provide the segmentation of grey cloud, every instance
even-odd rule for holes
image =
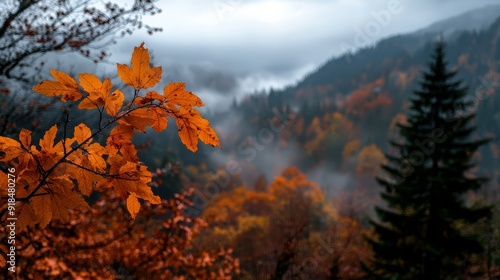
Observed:
[[[178,64],[176,65],[172,65],[168,68],[167,77],[166,77],[169,82],[174,81],[181,81],[186,82],[191,90],[198,91],[204,91],[202,90],[210,91],[217,94],[224,95],[233,94],[238,87],[237,79],[234,76],[213,68],[201,65],[182,65]]]

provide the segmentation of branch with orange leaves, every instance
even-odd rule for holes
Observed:
[[[112,91],[112,84],[109,78],[102,81],[93,74],[83,73],[78,75],[79,83],[65,72],[50,70],[55,80],[43,80],[32,89],[36,92],[47,96],[60,97],[62,102],[80,102],[77,108],[88,110],[97,109],[99,116],[98,128],[93,130],[83,122],[74,127],[73,137],[67,137],[66,124],[64,128],[64,137],[56,142],[58,129],[55,124],[47,131],[39,143],[39,148],[31,144],[31,132],[25,129],[20,132],[19,141],[6,137],[0,137],[1,163],[16,168],[17,176],[16,198],[17,230],[21,231],[38,223],[42,229],[53,219],[69,220],[69,209],[84,209],[89,207],[82,195],[87,196],[97,189],[112,188],[127,202],[127,209],[134,219],[140,208],[139,198],[154,204],[160,203],[160,198],[154,195],[150,186],[152,175],[138,158],[136,148],[131,140],[135,132],[145,132],[148,126],[158,132],[165,130],[168,124],[168,118],[175,118],[180,139],[189,150],[196,153],[199,139],[206,144],[220,147],[219,139],[207,120],[194,108],[204,106],[200,98],[185,89],[185,84],[181,82],[170,83],[163,88],[163,95],[155,91],[140,92],[159,84],[163,68],[150,66],[149,54],[143,42],[139,47],[135,47],[132,56],[131,65],[117,64],[118,77],[126,84],[134,89],[133,99],[125,105],[125,94],[118,89]],[[111,129],[104,145],[94,140],[97,135],[102,134],[106,129]],[[0,208],[0,215],[4,221],[7,215],[7,203]],[[0,190],[0,198],[7,199],[7,188],[3,186]],[[7,182],[6,173],[0,172],[0,180]]]

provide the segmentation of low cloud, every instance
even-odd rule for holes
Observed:
[[[213,96],[213,100],[206,103],[216,103],[225,102],[230,95],[238,98],[245,94],[271,87],[279,88],[295,82],[308,72],[316,68],[332,57],[346,51],[345,44],[359,48],[365,45],[355,43],[356,30],[362,30],[374,20],[373,14],[386,9],[391,2],[398,2],[403,10],[399,13],[392,15],[389,23],[385,25],[365,43],[371,44],[387,36],[415,31],[431,24],[436,21],[460,14],[471,9],[497,3],[498,0],[447,0],[443,1],[427,0],[418,1],[406,0],[376,0],[372,1],[350,0],[327,1],[321,0],[306,1],[302,0],[245,1],[213,0],[209,1],[193,0],[180,1],[159,1],[163,13],[157,16],[144,18],[147,24],[163,27],[164,32],[151,37],[139,32],[120,41],[112,50],[114,59],[119,62],[128,61],[134,45],[139,45],[143,40],[153,54],[155,64],[163,66],[167,81],[179,80],[186,81],[188,88],[207,96]],[[215,4],[229,5],[222,19]]]
[[[232,95],[238,88],[238,83],[235,76],[221,71],[208,66],[198,65],[182,65],[178,64],[169,67],[166,77],[168,81],[182,81],[189,85],[190,89],[194,91],[209,91],[215,94],[226,96],[227,95]]]

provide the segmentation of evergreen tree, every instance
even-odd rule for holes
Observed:
[[[374,252],[374,258],[371,264],[364,266],[370,275],[377,279],[464,279],[472,265],[470,256],[482,252],[482,247],[476,237],[464,233],[462,229],[490,216],[490,207],[468,206],[464,196],[467,192],[478,190],[488,179],[472,176],[471,170],[475,165],[470,161],[476,150],[489,140],[471,140],[475,128],[473,124],[474,113],[471,109],[471,103],[465,100],[467,89],[455,78],[456,72],[448,70],[445,60],[444,44],[441,39],[436,44],[432,59],[423,75],[419,90],[415,91],[410,103],[407,122],[399,125],[401,141],[391,141],[391,145],[399,151],[398,156],[386,155],[388,162],[382,166],[385,176],[376,180],[385,188],[381,195],[386,204],[386,208],[376,207],[378,221],[370,221],[374,227],[374,236],[367,238]]]

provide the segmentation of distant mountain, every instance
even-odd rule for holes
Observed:
[[[482,8],[475,9],[454,17],[449,18],[435,23],[414,33],[413,35],[418,35],[431,34],[435,35],[440,33],[449,34],[459,31],[468,31],[481,30],[486,28],[490,26],[500,15],[500,5],[489,5]]]
[[[451,44],[459,40],[462,46],[452,47],[450,51],[454,55],[456,51],[476,42],[464,42],[464,39],[460,40],[461,36],[466,33],[484,31],[491,27],[500,16],[500,5],[491,5],[483,8],[473,10],[458,16],[453,17],[433,24],[426,28],[409,34],[393,36],[382,40],[373,47],[370,47],[359,50],[354,54],[345,54],[339,57],[335,57],[329,60],[315,71],[309,74],[301,81],[297,85],[298,88],[310,86],[314,84],[319,84],[332,83],[342,90],[350,88],[351,79],[355,79],[359,81],[359,75],[370,69],[385,72],[388,68],[399,67],[405,68],[416,63],[422,62],[421,59],[425,59],[425,50],[430,49],[426,45],[431,41],[436,39],[438,35],[444,34],[446,40]],[[391,65],[391,61],[395,62],[397,60],[401,61],[396,65]],[[367,72],[374,74],[371,70]],[[465,49],[462,53],[467,52]]]
[[[471,32],[480,31],[486,29],[494,23],[500,15],[500,5],[489,5],[484,7],[468,11],[459,15],[436,22],[424,28],[403,36],[407,38],[407,43],[403,42],[400,42],[408,52],[412,52],[421,48],[430,40],[432,40],[442,35],[448,41],[454,41],[465,31]]]

